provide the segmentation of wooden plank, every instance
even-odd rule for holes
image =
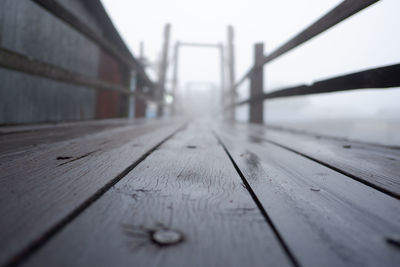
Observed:
[[[135,126],[113,129],[96,134],[56,143],[34,153],[22,154],[18,158],[14,155],[9,157],[2,157],[0,164],[0,213],[2,218],[0,222],[0,264],[13,263],[50,237],[59,228],[69,222],[78,211],[88,205],[100,194],[107,189],[140,161],[146,153],[150,151],[183,125],[178,121],[164,121]]]
[[[251,135],[261,137],[291,149],[306,156],[341,172],[359,181],[375,188],[398,199],[400,198],[400,149],[376,145],[326,138],[319,136],[304,135],[275,130],[254,126],[251,131]]]
[[[395,238],[400,231],[400,205],[399,201],[370,187],[360,183],[313,161],[251,135],[242,128],[239,124],[217,129],[217,134],[224,144],[243,175],[246,179],[288,247],[301,266],[399,266],[400,260],[400,254],[396,245],[391,244],[386,241]]]
[[[0,127],[0,160],[4,157],[10,156],[10,154],[19,155],[22,153],[26,154],[31,151],[41,150],[45,146],[61,141],[85,136],[91,134],[98,133],[105,130],[113,128],[124,127],[131,125],[136,125],[138,126],[146,122],[143,120],[111,119],[107,120],[100,120],[77,122],[72,122],[52,124],[28,125],[18,126]]]
[[[288,259],[274,235],[246,189],[242,186],[240,178],[224,151],[210,131],[203,126],[195,125],[173,137],[156,150],[74,221],[66,227],[40,250],[35,253],[23,266],[122,266],[290,266]],[[184,238],[176,244],[160,246],[151,239],[154,233],[163,229],[174,230]]]
[[[116,119],[94,120],[63,121],[65,122],[54,122],[34,124],[30,124],[8,125],[0,126],[0,135],[19,133],[26,132],[32,132],[45,129],[57,128],[61,127],[66,130],[70,127],[78,127],[100,125],[107,127],[106,125],[110,125],[111,128],[114,125],[118,126],[121,125],[126,125],[130,123],[136,123],[143,120],[134,120],[130,121],[125,118],[120,118]]]

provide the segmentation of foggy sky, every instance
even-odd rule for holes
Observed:
[[[253,43],[264,42],[268,53],[296,34],[338,4],[338,0],[279,0],[274,1],[248,0],[205,0],[199,1],[177,0],[154,0],[138,1],[116,0],[102,0],[114,23],[133,53],[138,56],[139,41],[145,41],[145,55],[154,62],[160,54],[162,42],[162,31],[165,23],[172,23],[172,45],[176,40],[211,43],[226,42],[226,25],[233,25],[235,30],[236,62],[236,75],[238,80],[252,64]],[[400,39],[399,32],[400,18],[398,14],[400,7],[400,0],[382,0],[301,46],[274,61],[265,68],[265,92],[289,85],[306,83],[342,74],[400,62]],[[379,116],[384,120],[396,113],[400,114],[400,90],[384,90],[379,92],[343,93],[305,97],[291,99],[286,106],[297,101],[306,104],[292,105],[301,107],[295,119],[310,118],[317,114],[318,118],[330,118],[333,113],[337,117],[368,116]],[[192,48],[183,48],[180,57],[180,86],[184,87],[187,82],[208,82],[219,83],[219,60],[217,51]],[[279,105],[286,100],[273,100],[269,106],[270,110]],[[245,83],[239,91],[242,97],[246,96],[248,83]]]

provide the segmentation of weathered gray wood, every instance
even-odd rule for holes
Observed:
[[[262,67],[255,70],[252,74],[250,78],[250,98],[252,98],[263,93],[263,69]],[[249,110],[249,121],[253,123],[263,124],[263,102],[251,102]],[[258,65],[262,59],[264,51],[264,47],[263,43],[256,43],[254,49],[254,65]]]
[[[124,118],[114,118],[112,119],[107,119],[85,120],[81,120],[58,122],[48,123],[32,124],[28,124],[10,125],[0,126],[0,135],[27,132],[32,132],[39,131],[45,129],[50,129],[50,130],[58,128],[62,128],[66,130],[71,130],[68,128],[75,127],[98,126],[111,127],[123,125],[127,125],[131,123],[136,124],[139,122],[143,122],[146,120],[142,120],[134,119],[136,120],[131,120]]]
[[[291,265],[277,240],[249,194],[242,184],[241,179],[224,151],[210,131],[204,125],[200,127],[194,126],[177,134],[152,153],[109,191],[31,257],[23,266],[121,266],[281,266]],[[161,246],[154,243],[151,238],[151,232],[163,228],[172,229],[182,234],[183,242],[169,246]]]
[[[0,5],[0,26],[1,30],[0,47],[11,50],[21,54],[27,55],[43,62],[90,77],[96,77],[99,57],[99,49],[96,45],[79,33],[31,1],[1,0]],[[0,68],[0,97],[1,101],[0,124],[13,123],[26,123],[62,120],[86,120],[95,118],[96,91],[85,87],[62,83],[47,79],[42,79],[23,73]],[[82,1],[68,0],[68,5],[82,6]],[[90,17],[89,12],[81,12],[80,17]]]
[[[83,34],[84,36],[93,41],[98,45],[118,58],[122,62],[131,67],[135,70],[146,83],[149,87],[154,87],[153,83],[148,77],[140,63],[130,54],[129,50],[125,47],[115,46],[115,39],[113,43],[107,38],[92,29],[71,12],[58,2],[54,0],[30,0],[41,6],[47,10],[53,15],[68,24],[77,31]],[[101,3],[97,1],[92,1],[90,6],[93,12],[99,12],[105,19],[105,20],[109,19]],[[113,28],[113,24],[109,22],[108,26]],[[117,31],[114,28],[113,31]]]
[[[55,124],[48,124],[30,125],[16,126],[0,127],[0,159],[8,156],[11,154],[21,156],[21,153],[26,153],[43,149],[43,145],[50,145],[56,142],[85,136],[86,135],[97,133],[108,129],[122,127],[130,125],[136,125],[138,126],[146,122],[143,120],[111,119],[107,120],[90,121],[78,122],[71,122]]]
[[[121,85],[100,80],[99,79],[87,76],[58,67],[58,66],[49,64],[19,53],[6,49],[0,47],[0,67],[6,68],[46,78],[81,86],[85,86],[92,89],[99,90],[104,90],[117,91],[124,94],[133,95],[142,99],[158,103],[160,101],[142,93],[137,91],[130,91],[128,87]]]
[[[176,114],[177,104],[177,100],[178,82],[178,78],[179,50],[179,42],[178,40],[175,44],[174,49],[173,69],[172,84],[172,94],[174,98],[173,101],[171,108],[171,112],[173,116],[174,115]]]
[[[235,105],[241,105],[249,103],[254,103],[261,102],[268,99],[306,95],[318,94],[354,90],[377,88],[386,89],[400,86],[400,64],[395,64],[387,66],[360,71],[319,81],[316,82],[310,85],[300,85],[283,88],[267,93],[262,93],[252,96],[248,99],[237,102]]]
[[[304,157],[272,144],[254,136],[245,131],[242,126],[237,124],[218,129],[217,134],[220,138],[266,211],[290,250],[301,266],[400,266],[400,254],[397,247],[388,243],[387,238],[395,238],[400,231],[400,205],[399,201],[391,197]]]
[[[169,64],[169,51],[170,33],[171,25],[167,23],[165,26],[164,31],[164,36],[162,51],[162,55],[159,67],[159,72],[158,89],[157,93],[159,99],[164,99],[165,89],[167,76],[167,72]],[[158,117],[162,117],[164,112],[164,108],[161,104],[157,108],[157,115]]]
[[[344,173],[361,182],[369,185],[396,198],[400,198],[400,149],[392,148],[383,146],[366,144],[355,142],[338,140],[303,134],[296,134],[285,131],[274,130],[256,126],[251,126],[251,134],[255,136],[262,137],[294,150],[311,158],[317,161],[339,170]]]
[[[223,98],[227,97],[227,104],[231,106],[234,105],[236,94],[236,89],[234,88],[235,78],[235,57],[234,34],[234,30],[232,25],[227,26],[227,58],[228,72],[227,70],[228,82],[227,91],[222,91],[222,96]],[[235,120],[235,109],[233,108],[226,111],[226,116],[228,120]]]
[[[68,222],[72,215],[93,201],[95,196],[99,194],[119,179],[118,176],[127,171],[146,154],[180,127],[183,123],[170,121],[145,124],[139,127],[135,126],[113,129],[96,134],[56,143],[43,149],[39,149],[34,153],[22,154],[18,158],[14,155],[1,158],[0,185],[0,265],[14,261],[42,242],[48,237],[59,227]]]

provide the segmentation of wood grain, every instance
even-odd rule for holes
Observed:
[[[79,122],[72,122],[52,124],[29,125],[19,126],[12,126],[0,127],[0,159],[15,154],[28,153],[32,151],[43,150],[45,147],[54,143],[101,132],[105,130],[132,125],[139,125],[147,123],[143,120],[111,119],[107,120],[99,120]]]
[[[125,127],[104,131],[100,133],[55,143],[42,149],[38,149],[32,153],[24,153],[1,158],[0,187],[0,212],[1,216],[0,225],[0,265],[18,260],[19,256],[26,253],[40,242],[77,210],[91,201],[93,196],[102,190],[128,168],[138,161],[141,157],[182,126],[182,122],[170,121]]]
[[[249,133],[255,136],[269,140],[298,152],[340,171],[363,183],[367,184],[375,188],[396,198],[400,199],[400,149],[392,148],[378,145],[366,144],[359,142],[344,141],[321,137],[322,136],[314,136],[303,134],[296,134],[283,131],[268,129],[264,127],[250,126],[250,128],[245,126],[244,128],[251,129]]]
[[[162,145],[81,215],[28,260],[23,266],[150,266],[287,266],[291,264],[271,230],[246,189],[242,185],[242,181],[226,154],[213,135],[203,126],[192,126],[183,132],[179,133]],[[151,231],[161,228],[173,229],[183,234],[183,242],[169,246],[160,246],[151,241]]]
[[[297,154],[272,144],[249,133],[254,131],[254,127],[249,125],[250,130],[246,132],[243,125],[234,124],[226,127],[216,127],[217,134],[224,144],[279,232],[285,242],[301,266],[399,266],[400,260],[400,254],[397,247],[388,243],[387,239],[397,235],[400,231],[400,205],[399,201],[370,187],[360,183],[333,170]],[[286,145],[293,145],[293,141]]]

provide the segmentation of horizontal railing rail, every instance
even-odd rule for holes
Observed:
[[[251,68],[235,83],[234,87],[236,88],[242,84],[256,69],[261,67],[266,64],[313,38],[339,23],[343,21],[362,10],[371,5],[379,1],[380,0],[345,0],[337,6],[297,35],[279,47],[267,56],[265,56],[260,65],[256,65]]]
[[[315,82],[311,85],[302,85],[285,88],[268,93],[263,93],[242,101],[236,102],[234,106],[258,102],[269,99],[294,96],[298,96],[343,91],[358,89],[366,89],[377,88],[381,89],[395,87],[400,87],[400,64],[397,64],[388,66],[376,68],[349,74]]]
[[[311,85],[305,85],[293,86],[266,93],[263,90],[263,66],[278,58],[288,52],[313,38],[380,0],[344,0],[339,4],[315,22],[295,36],[276,49],[268,55],[264,55],[262,42],[255,45],[254,54],[254,64],[230,89],[229,93],[237,96],[237,89],[245,80],[250,79],[250,98],[230,104],[224,107],[224,110],[228,110],[244,104],[250,104],[249,114],[250,122],[263,123],[263,100],[285,97],[308,95],[360,89],[387,88],[400,87],[400,64],[381,67],[339,76],[316,82]]]
[[[104,90],[117,91],[126,95],[132,95],[141,99],[158,104],[162,104],[163,102],[151,96],[135,91],[128,90],[130,89],[119,84],[115,84],[107,82],[91,77],[70,71],[32,58],[0,47],[0,67],[50,79],[76,85],[83,86],[98,90]]]

